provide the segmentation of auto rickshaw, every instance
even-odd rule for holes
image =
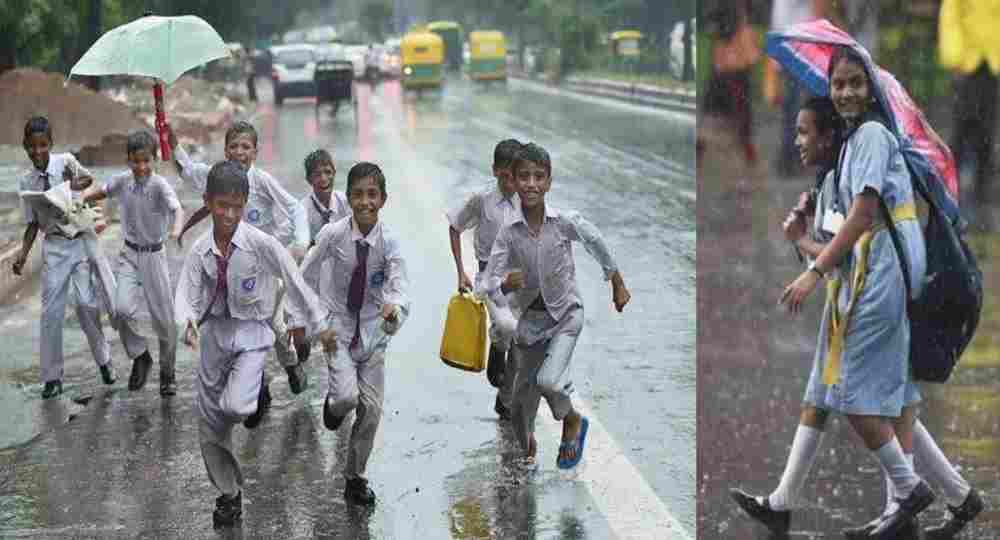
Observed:
[[[474,31],[469,34],[470,60],[468,71],[470,78],[477,81],[496,80],[506,80],[506,43],[503,33],[498,31]]]
[[[611,33],[612,54],[617,67],[626,71],[637,64],[640,58],[640,50],[639,41],[643,36],[640,31],[630,30],[624,30]]]
[[[430,32],[412,32],[405,35],[402,40],[400,46],[402,58],[402,84],[405,89],[432,87],[440,87],[443,79],[442,68],[444,60],[444,41],[437,35]]]
[[[449,69],[455,71],[459,71],[463,64],[463,52],[462,48],[463,38],[463,31],[462,27],[459,23],[450,21],[435,21],[427,24],[427,30],[440,36],[444,43],[445,55]]]

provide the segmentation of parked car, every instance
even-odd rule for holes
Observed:
[[[316,57],[316,49],[314,45],[299,44],[291,45],[274,46],[270,50],[272,61],[272,68],[271,77],[273,82],[275,104],[280,106],[286,97],[312,97],[316,95],[314,76]]]
[[[364,45],[346,45],[344,49],[347,59],[354,65],[354,78],[359,79],[364,78],[366,65],[365,59],[368,49],[368,47]]]

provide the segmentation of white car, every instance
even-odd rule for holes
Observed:
[[[275,46],[270,49],[272,64],[271,78],[273,83],[275,104],[280,106],[286,97],[312,97],[316,95],[314,76],[316,61],[316,49],[313,45],[299,44]]]
[[[366,58],[368,47],[363,45],[351,45],[343,47],[347,58],[352,64],[354,68],[354,76],[357,80],[363,78],[365,74],[366,62]]]

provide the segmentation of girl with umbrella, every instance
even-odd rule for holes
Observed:
[[[865,59],[852,47],[837,47],[828,64],[829,95],[846,128],[845,139],[833,174],[830,199],[818,211],[821,230],[832,236],[805,272],[786,288],[779,301],[796,314],[820,280],[830,274],[827,302],[805,401],[819,409],[842,413],[887,472],[898,503],[870,532],[870,538],[893,538],[905,528],[913,526],[912,520],[934,501],[933,491],[915,472],[903,449],[912,445],[912,417],[903,416],[903,406],[917,400],[908,367],[910,329],[906,311],[907,300],[901,267],[881,210],[884,203],[895,223],[910,271],[910,289],[914,298],[922,291],[926,264],[924,241],[915,208],[913,187],[897,138],[884,124],[888,118],[877,101]],[[779,514],[788,510],[772,508],[769,497],[757,510]],[[809,437],[818,447],[818,434]]]

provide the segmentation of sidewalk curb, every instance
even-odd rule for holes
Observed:
[[[572,76],[565,79],[562,84],[553,84],[545,78],[517,72],[510,72],[512,78],[528,80],[558,87],[578,93],[610,98],[638,104],[693,114],[697,109],[696,93],[676,90],[666,90],[650,85],[623,82],[600,79],[595,79]]]

